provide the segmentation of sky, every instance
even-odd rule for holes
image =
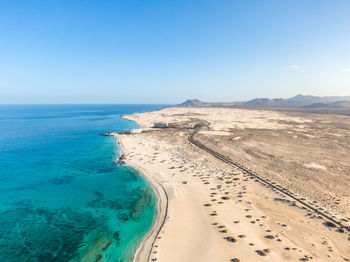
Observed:
[[[350,95],[350,1],[346,0],[278,0],[274,1],[262,0],[200,0],[144,1],[124,0],[116,1],[94,0],[66,0],[34,1],[0,0],[0,104],[101,103],[115,103],[176,104],[190,98],[196,98],[205,101],[240,101],[258,97],[289,97],[299,94],[327,96],[338,95]]]

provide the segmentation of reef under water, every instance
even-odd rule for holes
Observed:
[[[0,261],[18,262],[23,261],[39,262],[80,261],[131,261],[136,247],[151,228],[156,214],[156,196],[147,181],[133,168],[126,166],[118,166],[115,162],[119,151],[118,146],[113,137],[102,137],[97,134],[107,131],[115,131],[136,127],[135,123],[122,119],[121,114],[153,110],[156,106],[18,106],[8,107],[0,106],[0,125],[5,128],[0,129],[0,152],[2,157],[0,161],[0,190],[1,194],[0,205]],[[28,127],[23,131],[17,131],[24,126]]]

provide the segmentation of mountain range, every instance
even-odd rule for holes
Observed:
[[[250,100],[242,102],[204,102],[197,99],[190,99],[177,106],[184,107],[249,107],[272,108],[294,108],[329,109],[335,109],[350,108],[350,96],[327,96],[323,97],[297,94],[296,96],[287,99],[281,98],[257,98]]]

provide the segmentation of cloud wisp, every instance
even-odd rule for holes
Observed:
[[[301,68],[297,65],[289,65],[287,68],[288,70],[295,71],[300,69]]]

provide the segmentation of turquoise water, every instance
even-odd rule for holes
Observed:
[[[44,105],[8,106],[2,105],[0,111],[0,261],[131,261],[134,249],[153,224],[156,211],[156,197],[144,178],[135,170],[127,166],[116,166],[115,161],[119,153],[118,145],[113,137],[98,136],[103,132],[116,131],[138,127],[135,123],[121,118],[121,115],[158,109],[161,106],[141,105]]]

